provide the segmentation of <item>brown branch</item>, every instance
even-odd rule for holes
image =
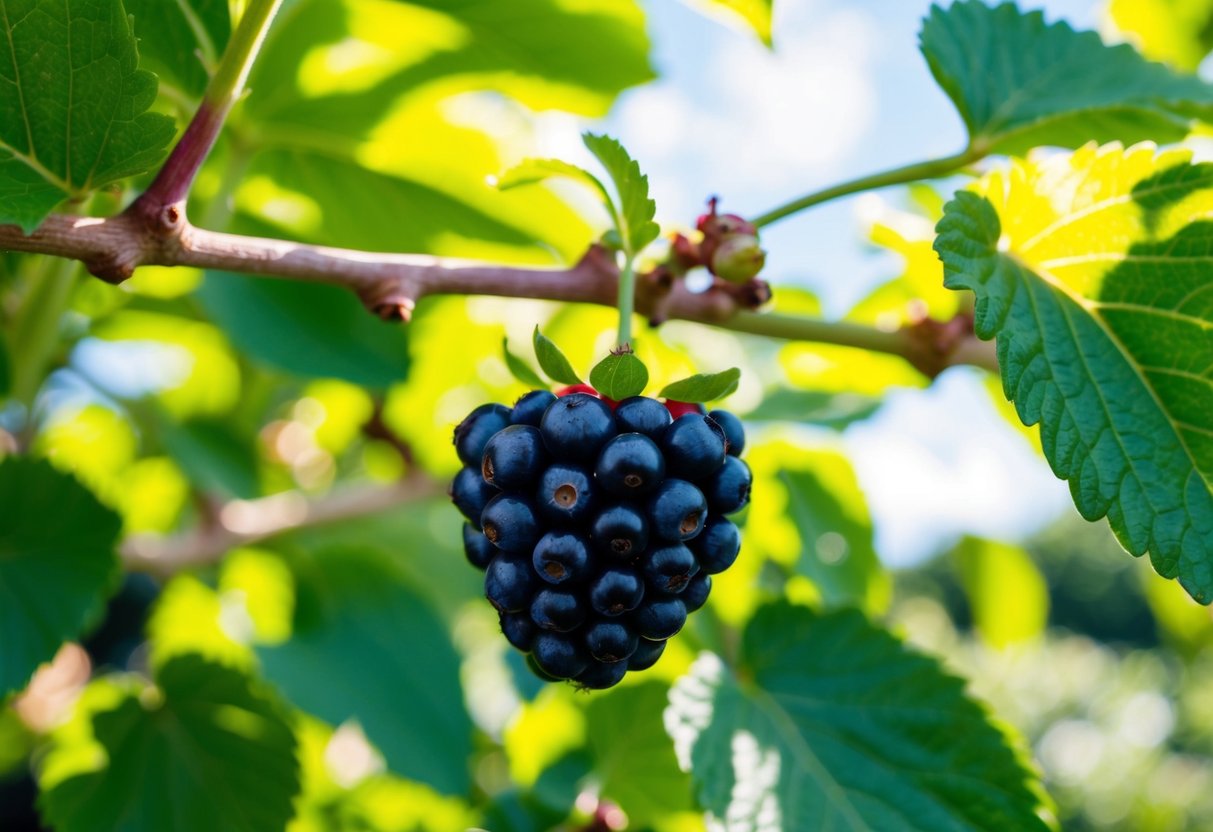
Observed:
[[[93,274],[111,283],[121,283],[140,265],[186,266],[343,286],[355,292],[370,311],[387,320],[408,320],[419,300],[432,294],[485,295],[615,305],[619,270],[609,252],[595,245],[570,269],[510,267],[422,255],[374,253],[208,231],[190,225],[179,205],[158,213],[124,214],[105,219],[52,215],[29,237],[16,226],[0,225],[0,250],[42,253],[81,260]],[[996,370],[993,353],[971,335],[946,339],[926,338],[913,327],[889,332],[866,326],[794,316],[758,314],[752,311],[770,296],[765,284],[756,282],[740,287],[719,283],[707,292],[695,293],[660,269],[637,279],[636,310],[656,322],[678,318],[776,338],[833,343],[899,355],[930,376],[961,362]]]
[[[233,548],[266,539],[282,533],[373,514],[407,503],[441,495],[445,492],[436,481],[423,475],[414,475],[387,486],[348,486],[316,499],[309,499],[295,490],[253,500],[234,500],[220,507],[214,522],[174,536],[135,535],[127,538],[121,546],[120,553],[126,569],[165,576],[187,568],[204,565],[216,561]]]

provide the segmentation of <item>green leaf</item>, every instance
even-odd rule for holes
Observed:
[[[446,794],[463,794],[469,786],[468,758],[472,750],[472,726],[463,705],[458,658],[443,622],[408,585],[392,562],[373,550],[343,548],[328,550],[299,563],[295,629],[290,640],[278,646],[257,649],[266,674],[296,706],[335,725],[355,717],[394,773],[430,784]]]
[[[533,335],[533,345],[536,357],[544,373],[555,381],[565,384],[572,385],[582,383],[566,358],[553,341],[544,336],[536,325]]]
[[[708,10],[722,10],[727,17],[733,18],[743,23],[754,31],[765,45],[772,46],[772,14],[773,0],[701,0],[698,4]]]
[[[964,538],[952,554],[961,583],[966,593],[976,629],[983,641],[993,647],[1000,648],[1041,637],[1048,622],[1049,594],[1047,582],[1027,552],[1009,544],[974,538]],[[1200,608],[1188,601],[1192,609]]]
[[[817,425],[840,431],[853,423],[867,418],[875,412],[882,400],[878,397],[852,393],[780,388],[766,394],[755,409],[745,414],[746,421],[783,421]]]
[[[133,20],[134,30],[139,41],[141,66],[157,75],[162,85],[169,84],[188,96],[200,99],[226,45],[231,32],[228,0],[176,0],[172,3],[161,0],[124,0],[126,10]]]
[[[0,340],[0,398],[7,396],[11,387],[11,368],[7,348],[2,338]]]
[[[182,423],[164,417],[158,421],[160,439],[170,454],[197,487],[205,493],[250,500],[261,494],[256,465],[257,454],[252,444],[229,425],[221,422],[194,420]]]
[[[1042,448],[1056,475],[1068,480],[1079,513],[1091,521],[1106,515],[1121,544],[1133,554],[1148,553],[1157,572],[1175,578],[1201,603],[1213,601],[1213,308],[1213,226],[1207,218],[1213,207],[1213,164],[1191,165],[1187,152],[1093,147],[1018,168],[1010,178],[995,173],[979,185],[984,195],[961,191],[947,207],[936,245],[945,266],[947,286],[976,292],[976,333],[987,340],[996,336],[1004,390],[1026,425],[1040,423]]]
[[[115,547],[122,520],[70,476],[54,469],[48,462],[10,455],[0,462],[0,586],[0,697],[24,687],[37,666],[52,659],[64,641],[79,638],[102,608],[118,579],[119,570]]]
[[[648,382],[649,375],[644,363],[636,356],[629,352],[609,355],[592,368],[590,374],[590,384],[603,396],[617,401],[641,394]]]
[[[1041,11],[1022,12],[1009,2],[992,8],[977,0],[960,0],[945,10],[934,5],[922,28],[919,44],[937,81],[955,104],[968,129],[971,146],[990,152],[1016,154],[1038,145],[1076,147],[1088,141],[1177,141],[1187,135],[1192,120],[1213,118],[1213,87],[1194,77],[1179,75],[1161,64],[1149,63],[1128,45],[1106,46],[1095,32],[1075,32],[1065,20],[1047,24]]]
[[[1149,59],[1165,62],[1183,71],[1195,73],[1204,58],[1213,48],[1213,4],[1205,0],[1110,0],[1105,11],[1110,22]]]
[[[951,830],[957,832],[993,830],[1046,830],[1030,774],[978,704],[965,697],[963,681],[945,674],[934,659],[914,653],[853,610],[822,615],[781,601],[760,610],[745,631],[739,670],[731,671],[713,654],[703,654],[673,688],[665,718],[682,766],[695,779],[701,805],[726,828]]]
[[[623,242],[623,249],[630,257],[634,257],[660,234],[660,227],[653,220],[656,210],[655,202],[649,198],[648,178],[641,173],[638,163],[631,159],[625,148],[615,139],[605,135],[598,135],[586,132],[582,137],[585,145],[601,163],[607,171],[619,196],[618,230]]]
[[[686,402],[708,402],[723,398],[736,390],[740,376],[740,370],[735,367],[721,372],[712,374],[698,374],[672,383],[663,388],[658,395],[671,400]]]
[[[597,785],[603,797],[620,805],[636,828],[648,828],[664,815],[693,809],[691,781],[679,767],[672,744],[663,727],[662,712],[668,701],[668,688],[663,682],[649,681],[614,689],[608,694],[595,696],[586,707],[587,742],[592,764],[591,781]]]
[[[93,699],[109,698],[88,709],[89,691],[75,730],[60,732],[42,768],[39,806],[45,818],[59,832],[91,832],[102,829],[130,832],[210,832],[221,829],[237,832],[272,832],[283,829],[293,815],[292,799],[300,788],[294,736],[281,708],[240,671],[191,655],[169,660],[156,675],[157,689],[117,691],[105,680],[91,686]]]
[[[511,374],[521,383],[529,387],[538,389],[547,387],[546,383],[540,377],[528,364],[513,354],[509,349],[508,338],[503,338],[502,349],[504,360]]]
[[[753,498],[746,523],[745,557],[764,557],[781,564],[792,573],[809,579],[825,607],[858,606],[873,614],[885,611],[891,592],[891,582],[874,549],[872,523],[864,496],[848,458],[834,450],[806,448],[803,442],[769,441],[752,448],[747,457],[754,474]]]
[[[584,169],[572,164],[556,159],[526,159],[500,176],[495,184],[499,190],[506,190],[522,186],[536,184],[555,176],[563,176],[593,187],[602,198],[606,209],[615,224],[619,225],[619,215],[618,210],[610,193],[600,179]]]
[[[409,365],[407,328],[376,319],[350,292],[336,287],[293,282],[289,283],[210,271],[198,293],[211,319],[221,326],[235,345],[263,363],[305,377],[338,378],[372,388],[383,389],[406,378]]]
[[[156,79],[151,73],[137,69],[136,40],[120,0],[6,0],[0,7],[0,223],[14,223],[30,234],[60,201],[69,197],[81,197],[112,182],[148,170],[161,159],[174,131],[172,119],[146,111],[156,97]]]

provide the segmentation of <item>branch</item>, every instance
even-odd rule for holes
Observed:
[[[373,514],[407,503],[441,495],[445,492],[435,481],[423,475],[413,475],[389,486],[349,486],[312,501],[295,490],[253,500],[233,500],[219,508],[215,522],[175,536],[137,535],[127,538],[119,550],[127,570],[166,576],[181,570],[214,562],[233,548],[252,543],[283,533]]]
[[[191,226],[182,212],[174,212],[165,224],[152,225],[127,213],[106,219],[52,215],[29,237],[16,226],[0,225],[0,249],[48,254],[81,260],[93,274],[111,283],[121,283],[140,265],[185,266],[342,286],[355,292],[369,310],[387,320],[409,320],[418,300],[433,294],[484,295],[589,303],[615,307],[620,272],[609,251],[592,246],[578,263],[566,269],[510,267],[422,255],[374,253],[208,231]],[[662,269],[637,276],[635,310],[656,322],[674,318],[777,338],[838,344],[898,355],[931,377],[959,362],[996,370],[992,349],[973,337],[941,339],[914,326],[891,332],[857,324],[753,312],[770,294],[760,281],[739,287],[719,281],[710,291],[694,294]]]

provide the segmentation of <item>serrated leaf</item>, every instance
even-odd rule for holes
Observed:
[[[536,325],[533,335],[533,345],[537,360],[544,373],[553,380],[568,385],[581,384],[581,380],[575,372],[567,359],[554,342],[544,336]]]
[[[647,385],[649,376],[647,368],[639,358],[632,353],[610,354],[592,368],[590,374],[590,384],[603,396],[617,401],[641,394]]]
[[[619,196],[619,230],[625,253],[633,257],[659,236],[660,228],[653,220],[656,210],[655,202],[649,198],[648,178],[641,173],[638,163],[631,158],[624,147],[615,139],[605,135],[598,135],[586,132],[582,137],[585,145],[595,156],[607,171]]]
[[[69,197],[81,197],[112,182],[147,170],[161,159],[175,129],[171,118],[146,111],[156,97],[157,81],[151,73],[137,69],[136,40],[120,0],[6,0],[0,7],[0,223],[14,223],[30,234],[60,201]]]
[[[355,717],[394,773],[426,783],[447,794],[463,794],[469,786],[468,758],[472,750],[472,725],[465,710],[459,678],[459,659],[442,620],[406,582],[391,561],[374,550],[346,547],[327,550],[298,563],[298,591],[294,632],[286,643],[258,648],[265,674],[297,706],[335,725]]]
[[[80,637],[116,585],[119,573],[115,547],[122,519],[102,504],[72,477],[54,469],[48,462],[10,455],[0,462],[0,670],[0,697],[24,687],[37,666],[52,659],[64,641]]]
[[[229,0],[176,0],[172,3],[161,0],[124,0],[126,10],[133,20],[135,33],[139,40],[141,66],[155,73],[162,84],[169,84],[188,96],[201,97],[230,36]]]
[[[723,829],[951,830],[955,832],[983,832],[994,829],[1045,830],[1030,774],[980,707],[965,696],[963,681],[945,674],[934,659],[914,653],[853,610],[822,615],[781,601],[760,610],[745,631],[739,670],[729,671],[714,654],[703,654],[673,688],[664,718],[682,765],[697,783],[700,802]]]
[[[502,343],[503,358],[511,374],[521,383],[529,387],[539,389],[547,386],[537,373],[525,362],[513,354],[509,349],[508,338],[503,338]]]
[[[1165,577],[1176,577],[1197,601],[1213,601],[1213,257],[1213,225],[1206,219],[1213,208],[1213,164],[1192,165],[1185,151],[1156,153],[1151,145],[1124,150],[1110,145],[1019,165],[1007,176],[992,173],[975,192],[961,192],[947,205],[936,246],[945,265],[947,286],[976,292],[976,332],[984,339],[996,337],[1004,391],[1026,425],[1040,423],[1042,448],[1056,475],[1067,480],[1078,511],[1090,521],[1106,515],[1121,544],[1135,555],[1149,551],[1154,568]]]
[[[237,832],[272,832],[283,829],[293,815],[292,800],[300,787],[293,732],[279,706],[238,670],[190,655],[169,660],[155,676],[159,692],[130,690],[98,710],[80,717],[92,724],[61,733],[44,763],[39,804],[42,814],[59,832],[93,832],[100,829],[120,829],[126,832],[210,832],[221,829]],[[81,738],[95,736],[95,745]]]
[[[712,401],[723,398],[736,390],[740,376],[740,368],[731,368],[722,372],[711,374],[698,374],[672,383],[663,388],[658,395],[665,398],[677,401],[699,403]]]
[[[933,6],[921,29],[920,46],[936,79],[955,104],[969,131],[970,145],[988,152],[1015,154],[1043,144],[1075,148],[1089,141],[1177,141],[1187,135],[1192,120],[1213,118],[1213,87],[1194,77],[1179,75],[1163,65],[1146,61],[1128,45],[1106,46],[1095,32],[1076,32],[1065,20],[1047,24],[1041,11],[1022,12],[1011,2],[991,8],[979,0],[962,0],[945,9]]]

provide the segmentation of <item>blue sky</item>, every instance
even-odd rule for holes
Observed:
[[[957,152],[965,143],[961,121],[933,80],[916,44],[919,25],[930,4],[916,0],[777,0],[773,54],[743,31],[704,16],[686,4],[669,0],[646,2],[661,81],[624,95],[603,126],[621,139],[648,172],[661,217],[668,222],[691,222],[709,194],[720,194],[725,209],[752,216],[822,186],[902,164]],[[950,371],[926,392],[896,392],[876,417],[847,431],[845,441],[876,521],[878,550],[890,564],[912,563],[942,548],[963,533],[1013,538],[1027,534],[1071,508],[1066,488],[993,410],[976,372]],[[841,314],[875,284],[896,274],[897,261],[864,246],[862,215],[874,207],[870,196],[835,202],[785,220],[764,231],[770,280],[808,285],[821,296],[830,314]],[[1102,6],[1089,0],[1057,0],[1024,5],[1045,10],[1049,19],[1065,18],[1078,28],[1099,28]],[[891,188],[879,195],[896,205],[903,192]]]

